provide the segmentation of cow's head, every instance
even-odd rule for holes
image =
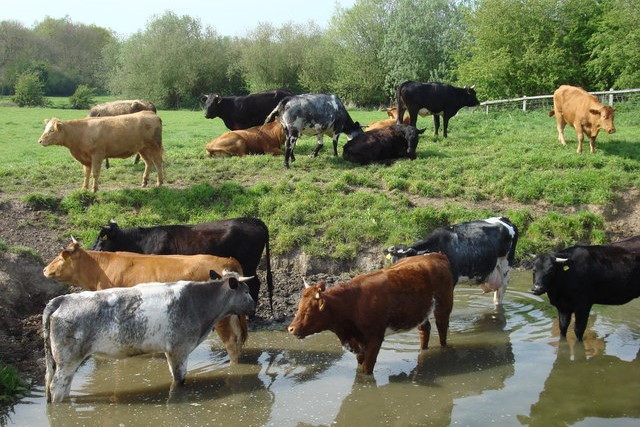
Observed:
[[[475,89],[475,85],[471,85],[473,86],[466,86],[465,85],[464,90],[466,94],[465,101],[465,106],[471,107],[476,106],[478,106],[480,103],[477,98]]]
[[[309,285],[305,283],[305,288],[302,293],[297,312],[295,317],[287,329],[290,333],[301,339],[313,334],[321,332],[328,329],[330,325],[331,317],[323,294],[326,288],[325,282],[320,282],[315,285]]]
[[[113,220],[110,220],[109,225],[101,227],[100,231],[96,240],[90,249],[93,250],[114,252],[112,251],[122,250],[116,244],[123,234],[117,223]]]
[[[53,278],[65,282],[70,278],[76,268],[73,261],[77,258],[77,256],[82,250],[79,243],[72,237],[72,242],[57,256],[43,269],[43,275],[47,278]]]
[[[550,291],[556,278],[559,273],[566,272],[571,270],[571,263],[570,259],[558,257],[554,254],[542,254],[535,257],[533,263],[533,284],[531,292],[536,295],[540,295]]]
[[[42,146],[61,145],[63,138],[63,129],[64,125],[62,121],[56,118],[52,118],[52,119],[44,121],[45,127],[43,132],[38,141]]]
[[[608,106],[603,106],[595,110],[594,108],[589,110],[592,115],[596,116],[595,122],[599,125],[594,127],[595,132],[596,130],[603,129],[609,134],[615,133],[616,129],[615,130],[614,119],[615,108]]]
[[[402,245],[395,245],[383,250],[383,252],[389,260],[393,263],[397,262],[399,259],[417,255],[418,253],[416,250],[408,246]]]
[[[209,94],[201,96],[201,101],[204,105],[204,116],[208,119],[212,119],[219,116],[219,106],[222,100],[221,96],[217,94]]]

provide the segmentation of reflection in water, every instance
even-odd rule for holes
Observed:
[[[456,288],[447,349],[440,348],[433,336],[429,350],[419,352],[419,335],[414,331],[390,336],[385,339],[373,377],[355,373],[353,356],[343,351],[333,333],[319,334],[300,341],[283,331],[259,331],[251,333],[240,364],[231,367],[216,338],[206,341],[191,354],[186,386],[170,397],[169,390],[171,379],[163,356],[130,358],[118,361],[89,359],[74,377],[70,402],[46,406],[42,387],[15,406],[6,423],[10,426],[170,426],[241,425],[245,427],[273,426],[284,427],[322,426],[489,425],[603,425],[636,425],[640,419],[640,355],[640,300],[622,306],[594,308],[583,345],[572,339],[562,340],[554,333],[555,310],[546,300],[530,295],[531,273],[514,272],[503,310],[490,309],[490,299],[480,294],[477,288]]]

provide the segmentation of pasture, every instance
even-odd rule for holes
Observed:
[[[599,134],[596,155],[574,153],[578,143],[573,128],[566,128],[567,148],[558,143],[554,119],[547,116],[547,110],[484,112],[482,107],[463,110],[450,121],[449,138],[434,137],[432,117],[418,119],[418,127],[427,129],[419,141],[416,161],[402,160],[390,165],[357,166],[332,155],[330,138],[325,137],[325,146],[316,159],[308,157],[315,146],[315,137],[302,137],[296,148],[297,159],[287,171],[283,165],[283,157],[261,156],[216,159],[207,157],[204,144],[227,130],[220,119],[206,120],[201,111],[158,111],[162,121],[166,181],[164,187],[139,188],[143,164],[133,165],[133,159],[111,159],[111,169],[102,169],[98,194],[80,191],[83,169],[64,147],[40,147],[37,141],[44,127],[43,120],[52,117],[67,119],[86,117],[87,111],[52,108],[30,108],[0,107],[0,201],[19,200],[42,212],[42,221],[55,229],[62,215],[70,226],[59,233],[74,236],[86,246],[92,243],[99,227],[114,219],[122,226],[192,223],[239,216],[257,216],[270,227],[272,255],[283,256],[299,248],[311,256],[350,261],[365,249],[375,249],[419,239],[436,226],[495,215],[507,215],[521,230],[517,256],[520,261],[530,254],[579,243],[599,243],[638,233],[638,224],[628,229],[615,225],[626,202],[637,203],[640,165],[640,107],[633,103],[615,105],[617,134]],[[350,110],[353,119],[363,125],[386,118],[385,111]],[[339,145],[340,155],[347,137],[341,135]],[[149,178],[155,185],[155,170]],[[24,222],[15,227],[29,227]]]

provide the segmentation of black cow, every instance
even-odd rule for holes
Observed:
[[[574,330],[578,340],[582,340],[587,324],[592,304],[620,305],[640,296],[640,252],[637,246],[638,238],[624,242],[605,245],[581,246],[573,246],[551,254],[541,254],[536,256],[533,263],[533,286],[531,290],[536,295],[547,293],[550,303],[557,308],[561,336],[566,337],[572,314],[575,314]]]
[[[455,283],[466,281],[471,281],[481,285],[484,292],[494,291],[494,303],[500,306],[506,291],[514,258],[518,237],[518,228],[505,217],[495,217],[482,220],[461,223],[445,227],[436,228],[426,238],[415,243],[410,246],[396,245],[387,249],[383,252],[395,262],[400,258],[433,252],[442,252],[449,258]]]
[[[217,94],[213,94],[203,95],[201,100],[204,104],[204,116],[208,119],[212,119],[216,117],[220,117],[228,129],[233,130],[247,129],[251,127],[262,125],[265,118],[282,99],[294,94],[285,89],[278,89],[265,91],[244,96],[239,96],[223,97]]]
[[[383,162],[389,164],[395,159],[402,158],[409,158],[413,161],[416,157],[416,152],[419,136],[425,129],[419,130],[412,126],[401,124],[397,124],[386,128],[375,129],[356,136],[345,144],[343,151],[343,158],[348,161],[361,164],[367,164],[375,162]]]
[[[266,273],[269,301],[272,309],[272,300],[273,288],[269,248],[269,232],[265,223],[258,218],[244,217],[245,218],[229,219],[192,225],[170,225],[147,227],[134,227],[121,229],[114,220],[100,230],[96,241],[90,249],[101,251],[122,251],[146,254],[169,255],[173,254],[184,255],[207,254],[224,257],[233,257],[241,264],[244,276],[255,276],[247,282],[252,297],[257,304],[260,284],[256,271],[264,249],[266,257]]]
[[[265,124],[274,120],[278,117],[285,131],[285,167],[289,168],[289,160],[295,161],[294,150],[297,139],[302,135],[317,135],[317,145],[311,156],[316,157],[323,144],[322,139],[324,134],[333,137],[334,156],[338,155],[337,146],[339,134],[344,132],[350,139],[363,133],[359,123],[353,121],[339,98],[333,94],[304,94],[284,98],[265,120]]]
[[[443,83],[424,83],[411,81],[407,81],[398,86],[397,91],[397,107],[398,111],[397,120],[398,124],[402,123],[405,110],[408,110],[410,118],[410,124],[416,126],[418,113],[425,110],[434,115],[435,136],[437,136],[440,123],[439,115],[443,116],[444,123],[443,132],[444,137],[447,137],[448,122],[464,106],[470,107],[480,105],[473,86],[461,88],[456,87]]]

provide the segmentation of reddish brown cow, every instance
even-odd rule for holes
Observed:
[[[433,308],[441,346],[446,346],[449,318],[453,304],[453,279],[448,258],[440,253],[435,253],[405,258],[384,269],[357,276],[348,282],[326,289],[324,281],[303,290],[296,316],[288,328],[290,333],[300,338],[327,330],[334,332],[344,347],[356,355],[359,369],[368,374],[372,374],[380,348],[386,333],[405,331],[417,326],[420,334],[421,349],[427,349],[431,327],[428,317]]]
[[[371,130],[379,129],[389,127],[396,124],[397,118],[397,107],[394,107],[386,109],[389,119],[382,120],[370,123],[366,128],[364,132]],[[408,124],[410,120],[408,115],[403,118],[403,123]]]
[[[279,121],[274,121],[261,126],[257,126],[244,130],[238,130],[226,132],[208,143],[205,148],[210,157],[237,156],[242,156],[250,154],[263,154],[270,153],[274,155],[282,155],[283,151],[280,148],[284,142],[285,136],[283,127]]]
[[[583,90],[582,88],[565,85],[561,85],[553,94],[554,105],[554,109],[548,113],[550,117],[555,115],[557,123],[558,139],[562,145],[566,145],[566,141],[563,134],[565,125],[568,124],[575,128],[578,138],[578,145],[577,152],[581,153],[585,132],[588,136],[590,141],[590,152],[595,153],[595,140],[600,130],[603,129],[610,134],[615,132],[614,117],[615,108],[601,105],[596,97]]]

